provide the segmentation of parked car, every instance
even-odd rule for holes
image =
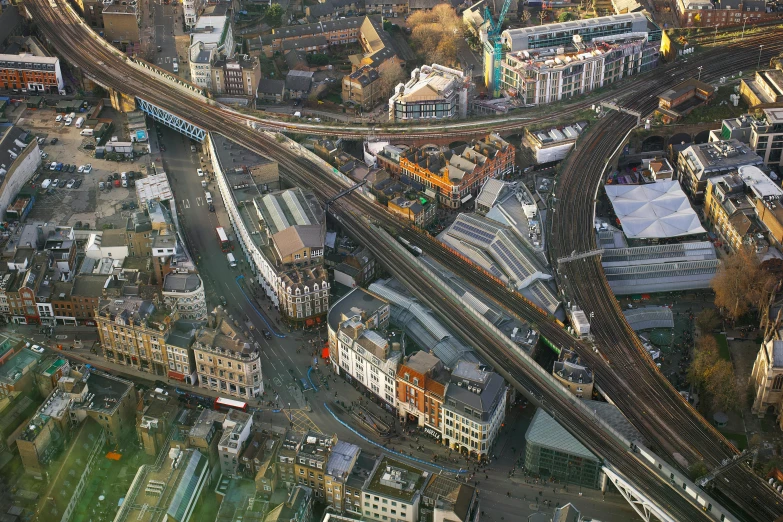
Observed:
[[[120,179],[119,174],[115,172],[115,173],[112,174],[112,179],[114,180],[118,180]]]
[[[44,348],[36,344],[34,344],[29,348],[33,351],[37,353],[42,354],[44,353]]]
[[[39,137],[37,140],[37,141],[39,145],[43,145],[45,142],[45,138],[43,137]]]
[[[120,187],[121,185],[121,181],[117,179],[118,180],[114,180],[114,186],[116,187]]]
[[[204,171],[201,169],[197,169],[197,174],[199,177],[203,177],[204,175]]]
[[[65,179],[61,179],[58,185],[59,188],[65,188],[67,184],[67,180]]]
[[[85,165],[85,168],[83,172],[86,174],[88,174],[90,173],[92,169],[92,165],[88,163],[88,164]]]
[[[55,119],[56,122],[61,122],[63,118],[63,116],[58,114]]]
[[[209,210],[209,212],[215,212],[215,209],[214,204],[210,203],[208,208]]]
[[[81,179],[77,179],[73,187],[74,189],[78,189],[81,185],[82,184],[82,180]]]
[[[57,162],[52,162],[49,167],[49,170],[52,171],[56,170],[57,164]]]
[[[81,173],[83,172],[85,167],[84,165],[80,165],[77,170],[80,174]]]
[[[44,152],[41,153],[41,157],[44,161],[45,160],[49,157],[48,153]]]
[[[70,166],[70,164],[64,164],[63,169],[63,171],[68,172],[69,172]]]
[[[105,188],[105,182],[101,181],[100,183],[99,181],[99,190],[104,190]]]
[[[69,168],[69,172],[72,173],[74,173],[76,170],[76,166],[75,164],[71,164]]]
[[[51,186],[52,188],[56,188],[58,185],[60,180],[58,179],[60,178],[55,178],[52,182]]]
[[[224,296],[220,296],[221,305],[225,307],[227,303],[226,298]]]
[[[67,182],[66,188],[71,189],[73,188],[75,184],[75,180],[73,179],[72,179]]]
[[[63,165],[61,162],[58,162],[56,165],[56,171],[62,171]]]
[[[54,145],[55,144],[58,142],[58,137],[57,139],[56,137],[51,139],[50,144]]]

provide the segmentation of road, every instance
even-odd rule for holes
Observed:
[[[364,215],[394,228],[395,221],[377,207],[357,196],[343,198],[333,211],[351,233],[365,240],[372,251],[397,275],[413,288],[425,302],[437,299],[437,307],[457,332],[484,349],[488,357],[505,361],[496,367],[512,382],[521,389],[540,398],[566,427],[628,476],[677,520],[699,520],[703,515],[681,497],[668,483],[662,484],[652,470],[645,468],[624,446],[593,424],[593,419],[573,407],[572,397],[563,397],[540,374],[540,368],[530,366],[511,352],[471,316],[466,316],[464,307],[448,302],[449,296],[433,286],[430,280],[414,269],[408,273],[399,271],[412,263],[406,258],[389,254],[389,245],[378,239],[377,233],[367,229],[366,223],[358,217]],[[209,130],[224,130],[229,126],[235,138],[243,140],[259,153],[271,155],[280,161],[281,167],[297,183],[313,187],[320,196],[325,198],[335,194],[340,188],[324,183],[312,162],[280,145],[277,141],[253,131],[230,112],[195,104],[174,91],[171,86],[148,74],[123,64],[114,51],[110,51],[101,43],[84,37],[84,27],[69,13],[48,10],[48,5],[35,0],[31,5],[35,15],[49,38],[62,49],[72,48],[72,41],[85,41],[91,48],[90,56],[75,52],[68,57],[87,70],[99,81],[118,90],[141,93],[161,106],[201,124]],[[781,46],[779,37],[768,33],[764,50],[770,53]],[[732,61],[747,60],[747,56],[734,51]],[[538,316],[547,328],[554,328],[554,322]],[[68,22],[58,17],[62,15],[72,17]],[[654,402],[649,408],[658,408]],[[112,67],[103,67],[108,62]]]
[[[181,22],[177,22],[179,15],[178,7],[170,4],[165,4],[160,0],[149,0],[148,5],[152,15],[152,21],[151,28],[153,32],[156,57],[155,64],[159,67],[173,73],[173,59],[177,57],[177,51],[175,43],[174,32],[175,24],[181,24]],[[161,51],[156,51],[159,46]]]

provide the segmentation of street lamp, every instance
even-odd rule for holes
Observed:
[[[703,66],[699,66],[697,67],[698,71],[698,79],[700,82],[701,71],[702,73]]]
[[[749,17],[745,16],[743,18],[743,27],[742,34],[741,38],[744,39],[745,26],[748,18]]]
[[[715,30],[713,44],[717,43],[716,42],[718,26],[716,23],[715,28]]]
[[[761,43],[760,47],[759,56],[757,65],[757,69],[760,68],[760,63],[762,51],[764,46]]]

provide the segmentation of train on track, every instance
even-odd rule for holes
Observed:
[[[56,1],[57,0],[49,0],[49,4],[52,9],[58,9],[59,6],[58,5]]]
[[[400,236],[397,237],[399,242],[405,246],[411,253],[418,257],[423,253],[422,249],[419,247],[414,245],[409,241]]]

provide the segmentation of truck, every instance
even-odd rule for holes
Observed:
[[[84,123],[84,118],[82,117],[80,117],[76,119],[76,123],[75,124],[76,128],[80,128],[82,127]]]
[[[227,253],[227,258],[229,266],[232,267],[232,268],[237,266],[237,264],[234,256],[233,253]]]

